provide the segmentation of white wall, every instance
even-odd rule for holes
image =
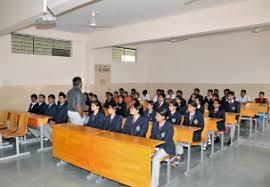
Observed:
[[[133,65],[125,65],[113,62],[112,61],[110,48],[94,50],[92,63],[101,64],[112,64],[112,83],[126,83],[130,82],[147,83],[202,83],[225,84],[270,84],[269,72],[270,68],[270,32],[263,32],[256,34],[246,31],[242,32],[224,34],[190,39],[182,42],[174,43],[165,42],[161,43],[146,44],[142,44],[134,46],[138,51],[138,62]],[[88,79],[93,81],[93,75]],[[94,66],[91,63],[89,69]]]
[[[43,56],[35,55],[13,54],[11,48],[11,38],[9,34],[0,38],[0,82],[0,86],[35,85],[70,85],[73,77],[78,75],[85,79],[86,75],[87,47],[87,39],[84,35],[74,34],[59,31],[49,30],[37,30],[34,28],[31,28],[21,31],[21,33],[33,34],[33,35],[49,37],[50,38],[57,38],[72,41],[72,58],[64,57]]]

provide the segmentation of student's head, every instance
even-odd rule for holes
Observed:
[[[134,102],[136,103],[133,103],[132,107],[130,109],[130,114],[134,116],[141,115],[143,114],[143,105],[138,102]]]
[[[45,98],[46,98],[44,94],[39,94],[38,101],[39,99],[39,103],[44,103],[45,102]]]
[[[120,95],[119,98],[119,103],[123,103],[125,98],[123,95]]]
[[[136,92],[134,94],[134,99],[139,99],[139,94],[140,93]]]
[[[161,91],[160,89],[160,94],[161,94],[165,95],[165,91],[162,89]]]
[[[195,112],[197,107],[196,103],[194,102],[190,102],[188,105],[187,110],[188,108],[188,112]]]
[[[124,89],[122,88],[119,89],[119,94],[122,95],[124,91]]]
[[[176,96],[175,100],[179,106],[180,103],[181,105],[182,100],[182,97],[178,95],[179,96]]]
[[[227,95],[228,95],[227,98],[228,96],[228,100],[231,100],[229,101],[234,100],[235,93],[233,91],[229,91]]]
[[[143,90],[142,94],[144,95],[142,96],[146,96],[147,94],[147,90]]]
[[[207,94],[209,97],[213,95],[213,90],[211,89],[209,89],[207,93]]]
[[[156,116],[156,121],[160,123],[166,121],[168,114],[168,112],[166,108],[161,108],[157,111]]]
[[[62,104],[66,102],[66,94],[65,94],[62,92],[60,92],[58,96],[58,100],[60,104]]]
[[[151,99],[150,101],[147,101],[147,109],[152,111],[154,107],[154,103]]]
[[[240,94],[242,98],[243,97],[246,95],[246,90],[241,90]]]
[[[84,101],[86,102],[89,98],[88,92],[87,94],[86,91],[83,95]]]
[[[194,93],[193,93],[190,98],[192,100],[190,101],[195,101],[195,98],[198,96]]]
[[[132,90],[131,88],[131,93],[132,97],[136,92],[136,89],[134,88]]]
[[[214,94],[219,94],[219,90],[218,89],[214,89]]]
[[[128,96],[128,92],[126,91],[124,91],[123,94],[124,97],[127,97]]]
[[[91,102],[96,101],[98,101],[98,98],[96,94],[93,94],[91,98],[90,97]]]
[[[156,91],[156,95],[160,95],[160,91],[161,93],[160,89],[157,89]]]
[[[37,100],[37,95],[36,94],[32,94],[31,97],[31,102],[35,103]]]
[[[96,113],[101,109],[101,105],[99,101],[93,101],[91,104],[91,110],[95,113]]]
[[[197,106],[201,104],[201,100],[197,97],[195,98],[195,102]]]
[[[111,116],[113,114],[114,115],[118,107],[118,105],[114,102],[113,102],[109,105],[108,112]]]
[[[230,89],[225,89],[223,90],[224,96],[227,96],[230,91]]]
[[[81,89],[82,87],[82,81],[80,77],[74,77],[72,81],[73,85],[73,87],[77,87]]]
[[[48,103],[51,104],[55,103],[55,95],[54,94],[50,94],[48,97]]]
[[[164,94],[160,94],[158,97],[158,99],[159,103],[160,103],[164,102],[165,96]]]
[[[215,93],[213,95],[213,100],[219,99],[219,95]]]
[[[221,101],[219,99],[215,99],[213,103],[213,107],[216,109],[220,108],[221,104]]]
[[[259,91],[259,96],[260,98],[264,98],[265,93],[261,91],[260,93]]]
[[[172,112],[176,111],[178,104],[175,100],[174,100],[170,102],[169,105],[169,110]]]
[[[119,96],[118,91],[114,91],[114,97],[118,97]]]
[[[170,88],[167,92],[168,95],[172,95],[173,93],[173,92]]]
[[[182,90],[177,90],[176,95],[177,96],[181,96],[181,98],[183,94]]]
[[[108,100],[112,100],[113,98],[113,94],[110,92],[108,92],[107,100],[108,98]]]
[[[199,88],[195,88],[194,90],[194,94],[199,95],[200,93],[200,89]]]

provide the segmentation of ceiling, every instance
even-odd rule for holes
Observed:
[[[242,0],[196,0],[191,4],[185,5],[185,2],[189,2],[194,0],[99,0],[94,3],[66,13],[59,16],[57,16],[57,29],[72,32],[89,33],[94,31],[98,31],[101,29],[93,29],[87,26],[88,22],[87,20],[90,16],[92,10],[99,12],[96,18],[97,25],[104,25],[109,26],[116,27],[124,25],[132,24],[143,21],[171,15],[184,13],[188,11],[194,11],[213,6],[217,6]]]

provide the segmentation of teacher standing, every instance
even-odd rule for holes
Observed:
[[[84,125],[84,115],[83,111],[85,110],[85,105],[82,92],[81,90],[82,88],[82,81],[80,77],[76,77],[72,79],[73,87],[69,90],[67,94],[68,110],[68,116],[71,123],[77,125]]]

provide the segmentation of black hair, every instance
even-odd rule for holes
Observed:
[[[207,91],[213,93],[213,89],[210,89]]]
[[[165,120],[168,116],[168,110],[166,108],[163,107],[159,109],[158,110],[157,112],[162,116],[165,117]]]
[[[118,106],[115,102],[111,102],[109,105],[109,107],[113,108],[115,110],[119,109],[118,108]]]
[[[119,94],[118,91],[113,91],[115,92],[113,93],[118,95]]]
[[[143,115],[144,111],[143,113],[143,105],[139,102],[135,102],[133,105],[133,106],[137,111],[138,109],[138,113],[141,115]]]
[[[175,108],[176,106],[177,108],[178,104],[175,100],[173,100],[168,104],[172,104]]]
[[[53,94],[51,94],[47,97],[50,98],[55,99],[55,95]]]
[[[182,90],[177,90],[176,93],[180,93],[182,95],[183,94]]]
[[[81,83],[82,81],[80,77],[74,77],[72,81],[73,85],[73,86],[78,87]]]
[[[61,96],[65,98],[66,98],[66,94],[63,92],[59,92],[59,95],[57,96],[61,97]]]
[[[122,88],[120,88],[119,91],[120,92],[124,91],[124,89]]]
[[[215,93],[214,92],[213,97],[215,97],[219,98],[219,95]]]
[[[32,93],[31,98],[33,98],[37,99],[37,94],[33,94]]]
[[[90,97],[94,95],[94,94],[90,92],[89,95]]]
[[[172,92],[173,93],[172,89],[170,89],[166,92]]]
[[[122,95],[120,95],[119,98],[122,97],[120,98],[124,99],[126,98]]]
[[[234,96],[236,94],[232,91],[229,91],[228,95],[230,95]]]
[[[100,111],[102,109],[101,104],[98,100],[95,100],[90,103],[93,104],[97,106],[97,108],[98,106]]]
[[[45,99],[46,98],[44,94],[39,94],[39,96],[43,97]]]
[[[241,90],[242,93],[243,91],[246,95],[246,90]]]
[[[165,99],[166,95],[165,97],[165,94],[160,94],[159,97],[161,96],[162,97]]]
[[[215,101],[219,104],[221,104],[221,100],[220,99],[216,99],[212,102],[216,102]]]
[[[84,96],[85,94],[88,98],[89,94],[86,92],[84,92]]]
[[[147,104],[154,105],[154,102],[151,100],[150,100],[146,102],[149,103]]]
[[[147,90],[143,90],[142,94],[147,94]]]
[[[224,93],[225,91],[229,92],[231,90],[227,88],[228,89],[224,89]]]
[[[191,102],[188,104],[194,107],[197,108],[197,106],[196,102]]]
[[[181,101],[184,99],[180,96],[176,96],[176,98],[177,98]]]
[[[261,94],[264,95],[266,94],[262,91],[258,93],[260,94],[259,95]]]
[[[200,92],[200,89],[199,88],[195,88],[194,91]]]

